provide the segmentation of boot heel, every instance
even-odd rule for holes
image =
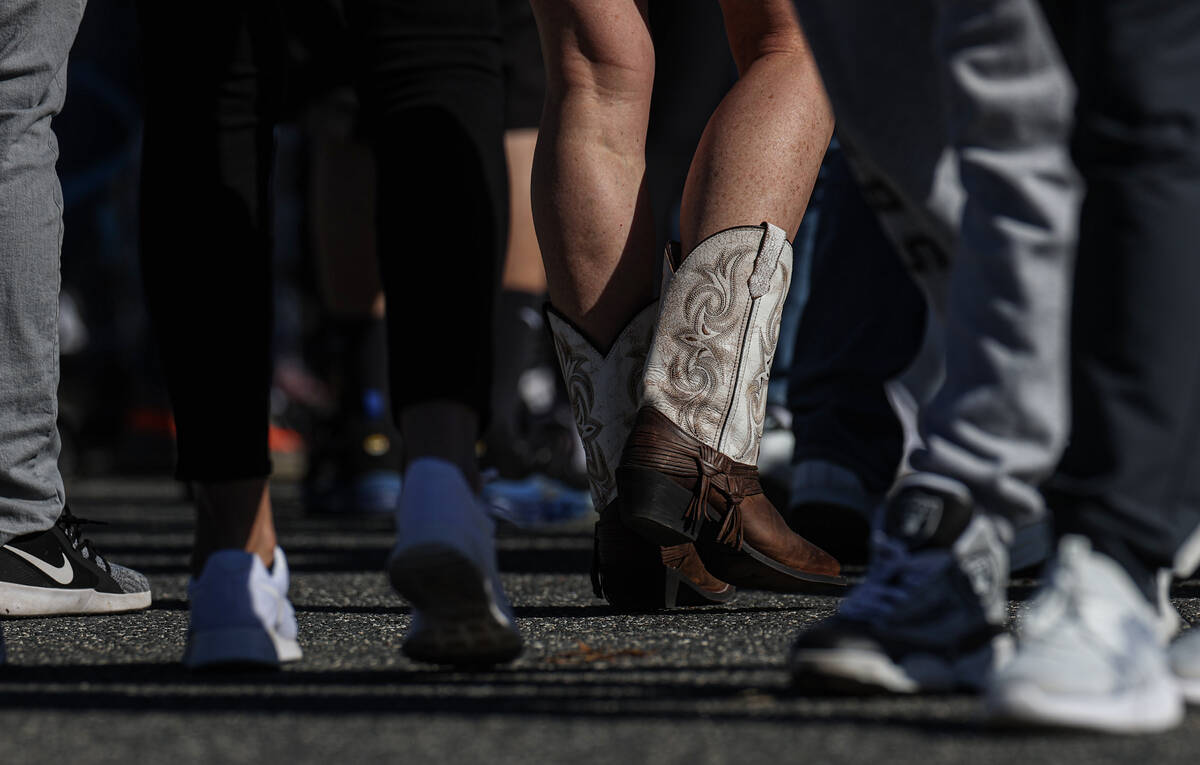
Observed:
[[[678,572],[668,569],[664,571],[664,597],[663,604],[665,608],[671,609],[676,607],[678,603],[678,598],[681,585],[681,578]]]
[[[620,503],[621,519],[626,526],[644,538],[662,546],[669,546],[692,542],[698,537],[700,521],[689,521],[685,516],[693,494],[656,470],[630,466],[617,468],[616,474]]]

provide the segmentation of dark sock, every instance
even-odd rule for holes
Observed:
[[[361,415],[370,420],[384,419],[389,416],[387,396],[388,386],[388,357],[385,319],[380,318],[340,320],[337,330],[342,350],[342,369],[343,375],[341,389],[342,412],[347,415]]]

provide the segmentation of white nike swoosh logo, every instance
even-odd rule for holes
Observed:
[[[61,553],[63,561],[61,565],[56,567],[37,557],[17,548],[4,544],[3,549],[10,551],[30,563],[59,584],[66,585],[71,583],[74,578],[74,572],[69,559]]]

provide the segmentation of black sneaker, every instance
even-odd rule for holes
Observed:
[[[16,537],[0,548],[0,616],[34,616],[111,613],[145,609],[152,603],[149,581],[141,574],[103,559],[96,551],[92,542],[80,535],[80,526],[89,522],[72,515],[69,509],[65,509],[56,524],[48,531]]]

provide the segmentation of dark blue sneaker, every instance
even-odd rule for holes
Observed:
[[[872,560],[864,583],[850,592],[837,614],[801,634],[791,649],[790,668],[795,685],[800,689],[844,693],[913,693],[981,690],[993,669],[1012,652],[1011,638],[1005,633],[1008,552],[996,521],[973,512],[969,502],[914,486],[900,492],[884,509],[883,528],[874,531]]]

